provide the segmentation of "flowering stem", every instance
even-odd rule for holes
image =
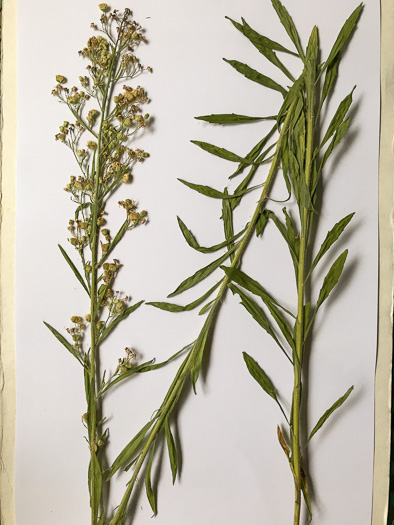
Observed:
[[[96,392],[97,360],[96,361],[99,346],[97,325],[98,319],[98,308],[99,308],[97,291],[98,281],[98,270],[99,266],[98,259],[99,230],[97,226],[98,218],[102,210],[102,200],[100,194],[101,160],[101,147],[102,141],[103,123],[106,117],[108,99],[108,95],[111,89],[113,81],[112,76],[113,69],[117,59],[117,51],[118,39],[112,54],[110,67],[101,105],[102,110],[98,136],[96,155],[94,197],[92,205],[91,255],[91,287],[90,291],[91,301],[90,311],[91,321],[91,337],[90,360],[89,386],[88,395],[88,421],[89,443],[91,457],[89,470],[90,474],[91,518],[91,524],[96,525],[99,518],[99,514],[101,509],[101,482],[102,474],[100,465],[97,458],[97,414],[98,404]]]

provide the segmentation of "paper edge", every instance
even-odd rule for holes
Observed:
[[[15,465],[15,433],[16,411],[14,304],[14,270],[15,248],[15,189],[16,173],[17,81],[17,1],[5,1],[2,12],[2,68],[1,91],[1,125],[2,157],[1,174],[0,273],[0,409],[1,427],[0,441],[1,451],[0,484],[1,504],[1,523],[15,525],[15,499],[14,495]]]
[[[393,240],[394,140],[394,62],[393,58],[394,40],[394,4],[388,0],[382,0],[381,5],[381,110],[379,178],[379,305],[378,342],[375,393],[375,440],[373,494],[372,525],[386,525],[388,514],[390,475],[391,428],[391,401],[392,343],[393,325],[392,321],[393,305]]]

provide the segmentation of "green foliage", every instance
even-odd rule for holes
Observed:
[[[178,382],[183,389],[183,377],[189,372],[195,389],[207,346],[208,336],[213,327],[214,320],[227,288],[240,297],[242,306],[273,340],[284,353],[293,368],[294,382],[290,414],[285,413],[272,380],[251,356],[243,352],[244,361],[251,376],[271,398],[275,400],[287,424],[290,437],[289,446],[279,430],[279,441],[288,459],[295,486],[294,524],[299,525],[302,495],[311,520],[312,511],[301,451],[306,444],[301,441],[307,430],[302,428],[301,409],[302,394],[302,380],[305,373],[305,347],[316,315],[339,281],[347,256],[347,249],[332,264],[324,279],[315,306],[307,297],[313,290],[306,291],[305,283],[320,262],[344,231],[354,214],[347,215],[328,232],[317,254],[312,256],[311,232],[318,219],[322,198],[317,199],[318,183],[329,157],[345,135],[350,123],[348,116],[352,101],[354,88],[339,104],[328,126],[321,119],[322,111],[335,85],[341,58],[341,51],[354,30],[362,9],[360,4],[343,26],[326,61],[320,63],[319,33],[316,26],[312,29],[307,46],[304,51],[293,19],[279,0],[272,0],[273,6],[295,49],[292,51],[260,34],[243,19],[239,22],[229,19],[233,26],[266,58],[292,83],[287,90],[275,80],[239,61],[225,59],[237,72],[261,86],[281,93],[283,100],[277,111],[275,127],[262,133],[262,138],[245,157],[202,141],[191,141],[207,152],[230,162],[238,162],[238,168],[229,176],[229,180],[247,170],[246,174],[234,191],[228,183],[223,190],[180,180],[191,189],[209,198],[222,201],[224,241],[209,248],[202,248],[190,230],[178,219],[183,236],[190,247],[206,254],[223,249],[225,253],[184,281],[170,296],[179,294],[221,269],[224,274],[217,283],[198,299],[184,307],[167,303],[152,303],[157,307],[174,311],[188,310],[207,301],[199,313],[209,312],[201,331],[180,368],[173,385],[176,389]],[[295,273],[295,283],[297,292],[296,315],[282,305],[256,280],[240,269],[243,256],[253,234],[262,237],[269,221],[273,223],[288,247]],[[260,197],[251,219],[242,231],[234,235],[234,212],[251,186],[261,164],[271,162]],[[289,195],[295,197],[297,213],[292,209],[283,208],[282,219],[273,211],[265,209],[272,182],[280,167]],[[264,118],[227,113],[201,116],[196,118],[214,124],[259,123],[264,128]],[[339,408],[350,394],[350,390],[327,410],[310,433],[311,438],[334,411]],[[286,64],[277,56],[280,52],[298,57],[300,68],[297,76],[290,72]],[[171,458],[171,440],[167,429],[166,434]],[[209,299],[217,288],[216,299]],[[168,410],[164,415],[167,419],[172,411]],[[222,264],[229,257],[228,267]]]

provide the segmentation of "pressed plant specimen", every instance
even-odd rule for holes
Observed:
[[[173,313],[202,307],[199,313],[207,315],[199,336],[188,348],[187,354],[159,411],[163,421],[167,420],[189,376],[194,389],[200,373],[209,334],[227,288],[241,298],[241,303],[254,319],[274,340],[284,354],[288,365],[292,367],[294,379],[290,413],[286,413],[271,379],[251,356],[244,352],[244,361],[251,375],[278,405],[283,415],[287,428],[284,433],[278,425],[278,440],[287,458],[295,485],[294,525],[300,525],[302,494],[311,520],[312,514],[306,473],[303,468],[309,442],[333,412],[343,404],[351,393],[352,386],[325,412],[309,432],[306,442],[301,442],[302,383],[305,378],[306,348],[313,351],[311,336],[316,315],[338,282],[348,254],[347,249],[333,262],[321,284],[316,304],[309,301],[311,276],[316,267],[347,226],[355,214],[351,213],[336,223],[326,236],[318,252],[314,253],[313,232],[318,220],[322,199],[320,181],[326,162],[347,131],[350,121],[348,114],[352,101],[353,90],[342,100],[328,126],[323,123],[322,112],[334,87],[343,48],[356,26],[362,10],[362,5],[358,6],[343,25],[326,60],[321,63],[318,29],[313,27],[306,49],[302,47],[297,30],[289,13],[279,0],[272,0],[272,4],[293,45],[292,50],[256,32],[243,18],[241,22],[230,21],[265,57],[281,71],[290,87],[285,87],[267,76],[236,60],[225,60],[230,66],[250,80],[283,95],[283,102],[276,115],[264,118],[229,113],[202,116],[196,118],[214,124],[227,125],[273,119],[274,125],[252,149],[247,155],[243,156],[205,142],[192,141],[211,154],[239,164],[231,179],[248,170],[247,174],[231,194],[227,187],[222,190],[181,180],[183,184],[203,195],[221,201],[225,240],[212,247],[202,247],[182,220],[178,218],[179,226],[186,241],[193,249],[205,253],[226,249],[221,256],[183,281],[169,297],[175,296],[199,283],[215,271],[223,271],[221,279],[202,296],[186,306],[165,302],[149,303],[154,306]],[[241,261],[252,235],[261,236],[269,220],[274,223],[288,247],[294,268],[297,300],[294,310],[284,307],[258,281],[240,270]],[[251,219],[240,232],[234,233],[233,214],[245,194],[261,186],[250,186],[261,164],[269,164],[269,169],[259,198]],[[280,170],[290,195],[295,199],[297,212],[283,208],[283,218],[265,208],[274,178]],[[297,57],[300,62],[300,73],[295,78],[279,57],[279,53]],[[141,449],[141,457],[146,453],[154,434],[154,428]]]
[[[72,177],[64,188],[76,206],[74,217],[69,221],[70,243],[80,260],[79,269],[63,247],[59,246],[61,253],[90,299],[90,312],[82,315],[80,306],[71,319],[71,327],[67,329],[69,335],[64,336],[49,324],[44,324],[81,365],[86,395],[87,409],[82,418],[88,434],[87,438],[90,455],[88,483],[90,492],[91,524],[124,524],[125,514],[114,518],[106,507],[102,488],[107,481],[103,457],[109,431],[101,412],[102,401],[111,388],[134,375],[161,367],[164,363],[155,364],[151,361],[137,365],[134,349],[126,348],[124,356],[118,359],[113,372],[107,375],[100,370],[99,353],[104,341],[116,327],[141,305],[143,300],[128,306],[129,298],[114,290],[114,283],[121,265],[119,260],[111,258],[116,247],[128,232],[147,221],[147,211],[138,211],[136,202],[131,199],[120,201],[119,205],[124,209],[125,217],[116,234],[112,236],[106,205],[120,185],[131,183],[133,165],[147,158],[149,154],[138,148],[131,148],[130,140],[146,126],[149,115],[142,113],[141,106],[149,100],[142,86],[124,85],[118,93],[119,83],[134,79],[146,70],[152,70],[142,66],[134,53],[138,45],[145,41],[142,29],[133,19],[130,10],[109,12],[107,4],[98,5],[101,11],[100,28],[92,22],[91,27],[101,34],[92,36],[79,54],[90,62],[87,66],[88,75],[78,77],[81,87],[67,88],[67,79],[62,75],[56,75],[57,84],[52,94],[69,109],[75,122],[64,121],[56,138],[70,149],[76,160],[80,174]],[[90,341],[84,341],[90,324]]]

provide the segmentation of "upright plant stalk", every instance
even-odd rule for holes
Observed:
[[[244,156],[201,141],[192,141],[200,148],[225,160],[238,163],[238,167],[229,179],[236,177],[249,167],[249,172],[231,194],[226,187],[223,191],[181,180],[183,184],[205,196],[221,200],[225,240],[211,247],[202,247],[182,220],[178,218],[180,229],[189,246],[202,253],[212,253],[221,249],[227,250],[222,256],[183,281],[169,297],[173,297],[192,287],[220,268],[224,271],[224,276],[200,298],[184,306],[166,302],[149,303],[156,307],[173,312],[189,311],[201,305],[200,314],[209,313],[199,335],[189,347],[187,357],[183,362],[158,413],[157,424],[150,433],[146,431],[146,441],[139,453],[145,455],[162,427],[161,420],[167,423],[188,375],[194,388],[197,382],[209,333],[227,288],[241,297],[241,303],[257,322],[274,340],[293,367],[294,383],[291,414],[287,414],[280,402],[272,381],[253,358],[244,352],[244,360],[251,375],[278,405],[288,425],[290,440],[288,445],[280,426],[278,430],[279,443],[286,455],[294,479],[295,491],[293,525],[300,525],[302,493],[311,521],[312,512],[301,450],[305,453],[308,442],[333,412],[343,404],[352,391],[352,387],[325,412],[310,432],[307,443],[301,443],[300,415],[302,408],[302,382],[304,373],[305,345],[317,312],[339,280],[347,255],[347,249],[333,263],[324,280],[314,309],[305,298],[305,285],[318,263],[343,232],[354,214],[347,215],[329,231],[320,249],[309,266],[313,247],[310,240],[313,221],[319,216],[316,208],[318,183],[326,162],[347,131],[349,124],[347,116],[352,100],[352,91],[339,105],[319,144],[314,143],[322,134],[321,112],[334,86],[340,61],[340,52],[352,34],[362,10],[362,5],[358,6],[343,26],[325,62],[319,63],[319,52],[318,32],[316,26],[312,31],[306,52],[302,47],[294,22],[280,0],[272,0],[273,6],[294,46],[294,51],[259,34],[242,19],[242,23],[229,20],[292,84],[289,89],[239,61],[224,59],[228,64],[247,78],[282,95],[283,103],[275,116],[255,117],[231,113],[201,116],[197,118],[214,124],[227,125],[275,119],[276,125]],[[260,284],[239,269],[246,248],[253,232],[261,236],[269,220],[274,223],[288,246],[295,270],[297,297],[297,308],[295,314],[285,308]],[[236,235],[233,228],[233,213],[245,194],[260,186],[250,186],[259,166],[271,162],[271,166],[261,195],[250,222]],[[280,164],[290,196],[294,196],[298,207],[299,223],[292,219],[291,214],[284,208],[284,224],[272,211],[264,209],[273,177]],[[299,58],[302,65],[301,75],[296,79],[279,58],[278,53],[290,54]],[[261,299],[274,321],[274,325],[261,307],[249,293]],[[170,460],[176,464],[176,451],[169,446]],[[125,447],[124,452],[129,462],[135,451]],[[280,130],[279,139],[272,141],[274,130]],[[218,289],[216,297],[209,302],[210,296]],[[227,267],[222,264],[229,258],[231,263]],[[120,468],[120,460],[115,467]]]
[[[130,148],[127,142],[145,127],[149,114],[141,115],[141,105],[148,101],[146,93],[140,86],[123,85],[123,91],[113,96],[118,84],[137,77],[145,70],[134,54],[135,48],[145,40],[140,26],[132,20],[130,10],[109,12],[107,4],[99,4],[101,12],[100,29],[92,22],[91,27],[102,35],[90,37],[86,46],[79,54],[90,61],[87,67],[89,75],[79,77],[82,89],[66,87],[67,79],[62,75],[56,75],[57,84],[52,94],[66,105],[75,119],[75,123],[64,122],[55,138],[69,147],[76,159],[80,175],[71,177],[65,189],[76,204],[75,217],[69,221],[70,243],[76,250],[80,259],[81,271],[59,244],[60,251],[90,300],[90,312],[84,316],[74,314],[71,318],[74,327],[67,329],[71,342],[48,323],[44,323],[54,335],[82,366],[86,396],[87,410],[82,419],[87,428],[90,457],[88,480],[91,512],[91,525],[107,525],[114,514],[107,506],[103,498],[103,484],[108,482],[102,456],[110,429],[103,427],[105,417],[100,416],[102,400],[113,387],[134,375],[163,367],[164,363],[154,364],[154,360],[139,365],[135,364],[136,353],[131,349],[125,348],[126,356],[118,359],[114,371],[108,375],[99,368],[99,353],[103,342],[116,326],[140,306],[143,300],[127,307],[128,298],[113,290],[113,285],[120,266],[119,260],[108,261],[109,257],[128,231],[146,222],[146,211],[138,212],[136,203],[131,198],[118,203],[126,211],[126,218],[114,236],[110,234],[106,209],[107,202],[119,186],[130,183],[132,179],[131,171],[135,163],[141,162],[149,156],[143,150]],[[90,347],[83,347],[86,323],[90,323]],[[85,145],[81,143],[86,134],[90,135]],[[115,523],[123,525],[125,516]]]

